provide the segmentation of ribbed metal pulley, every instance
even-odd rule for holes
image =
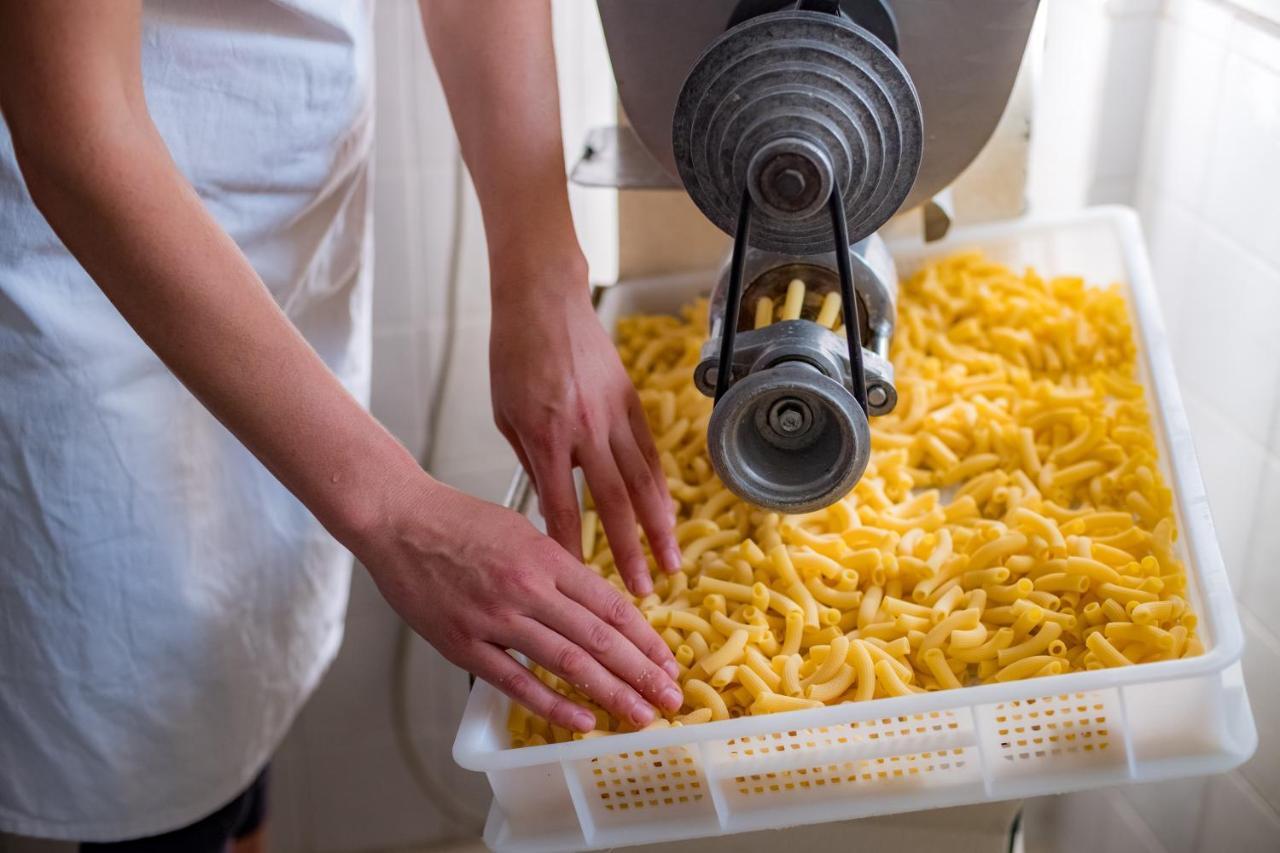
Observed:
[[[833,185],[841,188],[851,243],[870,235],[896,212],[910,191],[920,164],[923,134],[920,104],[913,84],[899,59],[871,33],[839,15],[791,11],[764,15],[735,26],[710,45],[695,64],[680,93],[673,123],[674,151],[685,188],[704,214],[721,229],[733,233],[744,189],[750,191],[756,206],[750,244],[766,250],[801,255],[832,251],[834,243],[825,201]]]

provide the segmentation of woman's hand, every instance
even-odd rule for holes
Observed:
[[[491,383],[494,419],[534,481],[549,534],[576,558],[582,560],[579,503],[572,475],[573,467],[581,467],[603,523],[618,571],[633,594],[644,596],[653,590],[650,571],[637,531],[637,518],[661,567],[670,573],[680,570],[681,554],[675,539],[673,509],[665,478],[638,396],[590,303],[585,266],[579,255],[565,264],[509,269],[495,263],[495,297],[490,341]]]
[[[423,477],[392,503],[392,516],[353,548],[392,607],[448,660],[476,674],[550,722],[579,732],[597,727],[593,714],[547,687],[505,651],[512,648],[569,682],[619,719],[641,729],[655,718],[654,706],[670,713],[680,709],[683,693],[674,680],[679,672],[670,650],[626,597],[529,524],[521,515],[471,497]]]

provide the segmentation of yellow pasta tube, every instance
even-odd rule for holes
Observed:
[[[882,597],[881,605],[886,613],[892,616],[905,614],[932,621],[933,611],[931,607],[890,596]]]
[[[667,623],[670,627],[689,632],[696,632],[704,641],[709,642],[714,638],[715,632],[708,621],[692,611],[677,609],[669,612]]]
[[[841,296],[839,292],[831,291],[825,295],[816,320],[817,323],[829,329],[833,328],[836,321],[840,316],[841,308]]]
[[[708,643],[703,634],[696,632],[692,632],[686,635],[686,643],[694,650],[694,660],[700,660],[708,654],[710,650]]]
[[[806,288],[805,283],[799,278],[790,280],[786,293],[781,313],[781,320],[794,320],[800,318],[803,307]]]
[[[754,329],[760,329],[772,324],[774,313],[774,303],[772,299],[766,296],[761,296],[755,303]]]
[[[883,597],[883,588],[879,586],[872,586],[864,592],[862,599],[859,605],[857,621],[858,627],[862,629],[871,624],[880,608]]]
[[[805,709],[823,706],[821,701],[772,693],[764,693],[757,697],[750,707],[750,714],[766,714]]]
[[[912,692],[906,683],[899,676],[898,672],[885,659],[875,663],[875,675],[878,683],[889,696],[897,696],[908,695]]]
[[[1162,621],[1172,620],[1176,616],[1175,601],[1158,601],[1137,604],[1133,609],[1132,616],[1134,622],[1144,625],[1154,625]]]
[[[746,624],[734,620],[717,610],[710,613],[710,625],[718,632],[727,637],[731,636],[735,631],[741,630],[747,633],[749,641],[757,643],[761,641],[769,631],[768,625]]]
[[[748,646],[745,651],[745,665],[751,669],[767,686],[771,690],[776,692],[780,688],[781,676],[772,667],[768,659],[756,647]]]
[[[1084,638],[1087,646],[1105,666],[1123,666],[1132,665],[1131,661],[1119,652],[1105,637],[1101,631],[1095,631]]]
[[[786,656],[782,670],[779,689],[789,695],[799,695],[802,691],[799,674],[801,663],[801,656],[797,654]]]
[[[820,618],[820,609],[815,599],[802,582],[796,581],[787,586],[787,592],[794,601],[800,606],[804,619],[804,626],[808,629],[817,629],[821,627]]]
[[[755,671],[748,667],[743,666],[739,666],[737,670],[737,676],[743,687],[752,697],[757,699],[761,696],[772,692],[766,682]]]
[[[1098,584],[1097,591],[1100,596],[1122,603],[1132,602],[1141,603],[1153,602],[1158,600],[1158,596],[1154,593],[1140,589],[1109,583]]]
[[[947,688],[958,688],[962,686],[955,674],[947,664],[944,652],[939,648],[931,648],[923,653],[923,662],[940,686]]]
[[[1046,592],[1085,592],[1089,587],[1091,582],[1089,576],[1068,574],[1064,572],[1044,574],[1034,581],[1035,589]]]
[[[1048,655],[1038,655],[1022,658],[999,669],[994,676],[996,681],[1004,681],[1017,680],[1037,676],[1043,674],[1054,674],[1061,671],[1062,662]]]
[[[1049,650],[1051,645],[1057,641],[1062,632],[1062,626],[1054,622],[1043,622],[1036,633],[1021,643],[999,651],[997,655],[997,660],[1000,666],[1004,667],[1020,659],[1040,654]]]
[[[730,581],[721,580],[704,574],[697,579],[695,590],[711,594],[719,594],[728,600],[753,603],[753,591],[751,586]]]
[[[784,617],[791,612],[799,613],[803,624],[805,614],[798,603],[778,590],[768,587],[763,582],[757,582],[753,587],[753,605],[762,609],[766,608],[775,611]]]
[[[987,660],[995,661],[999,650],[1010,646],[1014,638],[1014,631],[1008,627],[1002,627],[993,633],[988,640],[979,646],[971,648],[951,648],[948,650],[950,658],[965,663],[980,663]]]
[[[1032,605],[1021,612],[1014,621],[1012,627],[1015,636],[1023,636],[1030,632],[1032,628],[1044,621],[1045,615],[1045,611],[1040,607]]]
[[[1071,556],[1066,559],[1065,566],[1065,573],[1084,576],[1096,583],[1119,583],[1121,575],[1114,568],[1092,557]]]
[[[948,649],[971,649],[980,646],[987,640],[988,630],[985,625],[980,624],[970,629],[959,628],[952,630],[949,638]]]
[[[737,679],[738,671],[738,665],[727,665],[713,672],[708,680],[713,688],[718,691],[724,691]]]
[[[884,662],[889,664],[904,682],[909,682],[913,677],[913,672],[911,667],[896,658],[882,645],[878,645],[876,639],[872,638],[864,641],[864,647],[876,663]]]
[[[849,651],[849,658],[855,671],[856,687],[854,701],[867,701],[873,697],[876,685],[875,664],[863,640],[852,640]]]
[[[807,549],[797,549],[791,556],[792,563],[804,577],[806,581],[818,576],[829,580],[839,577],[845,567],[838,561],[830,557]]]
[[[968,570],[973,570],[985,568],[999,560],[1021,550],[1027,545],[1027,537],[1019,532],[1011,532],[986,543],[976,550],[970,557],[968,565]]]
[[[793,655],[799,652],[804,625],[804,618],[802,613],[797,609],[785,613],[785,631],[780,653],[784,655]]]
[[[698,667],[705,673],[713,673],[725,666],[741,663],[744,659],[748,633],[746,629],[735,629],[720,648],[699,660]]]
[[[710,709],[712,720],[722,720],[729,719],[728,709],[719,693],[705,682],[695,678],[691,678],[685,681],[684,685],[685,703],[695,708],[703,708]]]
[[[980,618],[980,612],[975,609],[956,612],[938,622],[925,636],[920,647],[921,654],[931,648],[939,647],[947,639],[951,632],[957,629],[971,629],[978,626]]]
[[[842,635],[831,641],[826,656],[821,664],[811,677],[810,682],[822,682],[830,680],[847,659],[850,642],[848,638]]]
[[[1173,644],[1173,638],[1170,633],[1150,624],[1118,623],[1110,623],[1104,629],[1104,634],[1109,641],[1140,642],[1166,652]]]
[[[694,710],[687,714],[675,716],[675,720],[685,725],[697,724],[711,721],[713,718],[713,713],[711,709],[707,707],[702,707]]]
[[[856,589],[848,590],[829,587],[817,578],[810,578],[804,583],[807,589],[816,601],[827,606],[845,610],[856,608],[861,601],[862,593]]]
[[[823,703],[829,703],[834,701],[844,694],[852,685],[856,676],[854,667],[847,664],[841,664],[830,678],[823,680],[816,680],[808,685],[805,689],[805,697]]]

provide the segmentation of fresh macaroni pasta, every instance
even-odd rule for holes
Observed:
[[[1183,566],[1176,555],[1172,497],[1162,478],[1124,299],[1117,288],[1093,288],[1076,278],[1043,279],[1031,269],[1019,274],[971,252],[928,265],[903,284],[893,353],[900,402],[892,414],[872,420],[872,456],[865,474],[850,495],[827,509],[795,516],[764,511],[738,501],[713,475],[706,452],[706,428],[712,405],[691,382],[707,326],[705,300],[685,309],[682,316],[634,316],[619,322],[617,347],[644,404],[677,509],[684,570],[670,577],[654,569],[654,593],[635,602],[676,655],[686,696],[683,709],[653,724],[663,727],[1182,657],[1202,653]],[[804,315],[839,329],[839,299],[808,294],[796,279],[781,302],[749,306],[756,326]],[[587,564],[625,593],[596,512],[586,511],[582,540]],[[515,746],[577,737],[513,705],[509,725]],[[630,730],[550,673],[537,669],[540,679],[595,711],[599,728],[588,737]]]

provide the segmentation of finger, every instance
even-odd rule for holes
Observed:
[[[652,580],[639,536],[629,494],[613,457],[606,444],[592,447],[579,459],[606,533],[616,566],[628,589],[637,596],[645,596],[653,591]]]
[[[548,535],[575,557],[578,562],[583,561],[581,523],[578,495],[574,486],[571,461],[568,455],[556,452],[549,455],[529,454],[532,463],[538,491],[540,509],[546,523]]]
[[[598,662],[631,687],[651,704],[673,713],[679,709],[683,701],[682,692],[672,677],[613,626],[605,622],[583,606],[563,595],[555,596],[536,606],[533,614],[548,627],[588,653]]]
[[[530,460],[521,442],[517,433],[509,427],[504,425],[499,425],[499,430],[512,448],[517,457],[519,462],[531,480],[535,480],[534,474]]]
[[[470,652],[464,666],[514,700],[548,721],[564,728],[582,732],[593,730],[596,725],[596,718],[590,711],[552,690],[503,650],[489,643],[477,643]]]
[[[638,448],[642,454],[647,465],[657,482],[660,493],[668,506],[668,514],[675,516],[676,504],[669,492],[666,475],[643,408],[638,396],[633,390],[626,404],[629,423]]]
[[[642,728],[652,722],[656,715],[654,708],[629,686],[610,672],[588,652],[548,627],[527,617],[519,617],[513,624],[509,636],[514,648],[524,653],[543,667],[561,677],[575,688],[595,701],[616,718],[627,721],[637,728]]]
[[[528,479],[529,484],[533,487],[535,498],[539,495],[538,483],[527,453],[525,452],[518,435],[505,420],[496,420],[495,423],[498,429],[515,453]],[[539,511],[541,514],[541,500],[539,496]]]
[[[588,570],[579,569],[557,577],[557,589],[569,599],[578,603],[616,630],[647,657],[659,666],[673,679],[678,678],[680,672],[671,650],[635,606],[607,582]]]
[[[610,445],[620,472],[628,489],[631,500],[647,536],[652,551],[662,567],[670,574],[681,570],[681,552],[674,534],[674,519],[670,508],[665,479],[654,474],[639,446],[636,437],[630,429],[620,428],[610,438]]]

